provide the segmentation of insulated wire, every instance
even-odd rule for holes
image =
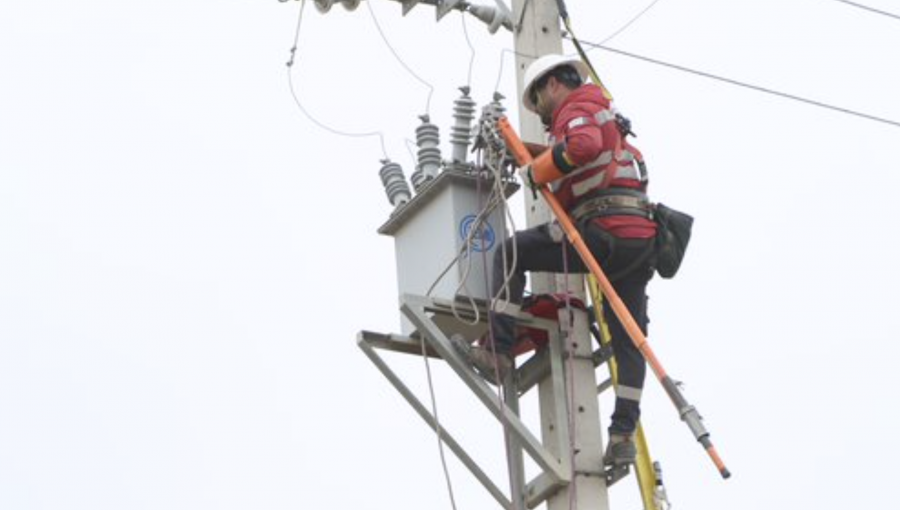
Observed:
[[[501,81],[503,73],[504,67],[504,58],[507,53],[511,53],[515,54],[516,52],[507,48],[501,50],[499,62],[499,69],[494,89],[494,93],[495,92],[499,91]]]
[[[467,234],[463,247],[437,278],[428,290],[425,296],[430,296],[437,285],[449,271],[458,263],[461,256],[465,253],[467,261],[460,284],[455,291],[459,293],[460,288],[464,288],[470,273],[472,261],[472,247],[474,243],[474,237],[491,212],[499,205],[508,208],[503,190],[503,184],[500,180],[500,172],[496,170],[493,188],[486,203],[473,222],[472,227]],[[451,506],[456,510],[455,498],[449,471],[447,467],[441,434],[442,429],[438,417],[437,404],[429,362],[424,342],[422,342],[422,355],[424,360],[432,406],[432,412],[435,418],[435,428],[437,435],[440,456],[445,479],[447,485]],[[470,304],[475,314],[475,319],[471,324],[460,317],[456,309],[456,300],[451,300],[451,309],[455,318],[460,321],[472,325],[477,324],[480,320],[480,313],[476,303],[469,297]],[[504,430],[505,440],[508,444],[508,433],[505,425]],[[498,188],[500,200],[497,200],[497,192]],[[468,297],[470,293],[466,291]]]
[[[792,100],[877,122],[900,128],[900,122],[860,112],[818,101],[751,84],[674,64],[612,48],[597,43],[593,43],[579,38],[579,42],[588,46],[665,67],[715,80]],[[566,38],[573,40],[572,36],[567,34]]]
[[[653,0],[649,5],[642,10],[620,28],[602,40],[599,44],[604,44],[608,42],[623,32],[628,28],[659,2],[661,0]]]
[[[465,264],[460,281],[454,292],[458,295],[463,288],[476,317],[470,322],[461,317],[456,309],[456,300],[451,300],[451,309],[455,318],[461,322],[471,325],[476,325],[480,320],[480,312],[466,285],[472,268],[472,257],[475,235],[480,231],[490,215],[497,207],[501,207],[505,215],[515,231],[515,221],[505,195],[505,182],[502,177],[502,166],[493,162],[486,162],[483,166],[491,171],[493,185],[488,199],[474,219],[461,247],[456,254],[434,280],[426,292],[426,296],[431,296],[438,285],[454,266],[458,265],[461,258],[465,258]],[[498,294],[505,292],[508,296],[508,284],[512,277],[511,271],[507,265],[506,248],[505,243],[501,243],[504,256],[504,282]],[[491,300],[491,311],[496,309],[496,295]],[[512,266],[514,268],[517,254],[514,244]]]
[[[296,93],[292,78],[291,70],[295,62],[300,32],[306,0],[302,0],[299,12],[293,47],[291,49],[291,58],[287,63],[289,84],[292,96],[296,104],[303,114],[312,122],[321,128],[334,134],[351,137],[379,136],[384,157],[388,158],[382,132],[358,133],[350,133],[337,130],[326,125],[316,119],[305,109]],[[439,454],[452,508],[457,509],[451,480],[444,450],[436,398],[432,376],[424,342],[422,342],[422,353],[425,364],[430,397],[435,424],[436,435],[439,449]],[[405,65],[387,41],[370,7],[369,8],[374,21],[385,42],[404,67],[412,74],[429,88],[428,102],[426,104],[426,114],[429,108],[433,87],[422,80]],[[407,140],[407,150],[413,155],[408,144],[411,141]]]
[[[498,64],[499,69],[497,77],[495,84],[494,91],[495,92],[499,91],[501,81],[503,73],[504,65],[504,58],[507,52],[513,53],[513,50],[506,49],[502,49],[500,54],[499,65]]]
[[[503,179],[502,170],[502,165],[496,165],[491,162],[484,162],[483,158],[484,150],[478,150],[476,157],[476,168],[486,168],[492,172],[492,185],[487,202],[482,208],[486,210],[491,206],[491,202],[499,198],[499,203],[507,212],[509,208],[505,191],[506,183]],[[512,445],[509,428],[509,422],[504,412],[500,419],[502,426],[507,465],[507,474],[509,478],[513,508],[519,510],[518,499],[516,489],[519,483],[515,475],[512,454]],[[494,377],[497,382],[497,399],[498,407],[503,407],[506,403],[502,385],[499,379],[499,371],[498,360],[491,316],[487,317],[488,328],[487,333],[489,340],[490,351],[494,359]],[[490,294],[490,282],[486,273],[483,281],[486,291],[486,295]],[[482,262],[486,268],[488,263],[486,250],[481,250]],[[480,200],[482,195],[481,180],[478,180],[478,194]]]
[[[854,7],[872,12],[881,15],[895,19],[900,20],[900,15],[895,14],[877,9],[873,8],[869,6],[846,0],[834,0],[834,1],[846,4]]]
[[[476,216],[464,240],[463,245],[432,283],[426,292],[426,296],[431,296],[438,285],[454,266],[460,263],[460,258],[465,258],[465,264],[460,281],[454,292],[458,294],[461,289],[466,289],[465,294],[474,313],[474,317],[470,322],[460,316],[456,308],[456,300],[451,300],[451,310],[456,319],[468,325],[477,325],[481,320],[479,308],[471,297],[466,286],[471,270],[474,237],[481,229],[494,209],[501,206],[513,232],[515,229],[515,221],[505,195],[504,183],[501,178],[501,168],[497,165],[490,163],[484,164],[494,175],[492,191],[486,203]],[[517,260],[517,246],[512,242],[512,261],[506,254],[506,243],[502,241],[500,247],[504,263],[504,280],[496,295],[492,296],[490,302],[490,310],[501,312],[508,306],[509,286]],[[504,294],[508,297],[505,301],[498,298]],[[498,306],[498,302],[502,302],[502,306]]]
[[[425,113],[430,115],[430,105],[433,93],[434,93],[434,87],[428,82],[422,78],[408,66],[404,60],[400,56],[388,40],[377,18],[371,5],[372,2],[365,2],[377,30],[385,44],[396,59],[406,71],[429,90],[426,101]]]
[[[380,141],[381,148],[385,159],[389,159],[387,153],[383,133],[378,131],[353,133],[339,130],[329,126],[320,121],[316,118],[304,107],[297,94],[293,81],[292,69],[295,63],[299,58],[297,54],[299,37],[303,18],[303,12],[306,4],[306,0],[302,0],[299,11],[294,39],[294,43],[290,51],[291,55],[289,60],[286,64],[288,82],[291,94],[295,103],[299,109],[307,119],[320,128],[333,134],[341,136],[357,138],[362,137],[378,136]]]
[[[460,283],[454,292],[459,295],[459,290],[465,288],[470,274],[474,252],[474,236],[481,231],[489,216],[497,207],[501,207],[515,232],[515,221],[508,204],[505,189],[506,183],[502,177],[502,162],[489,161],[482,164],[482,151],[479,150],[475,167],[488,169],[492,175],[492,185],[487,199],[473,222],[462,247],[454,258],[440,274],[427,291],[426,296],[430,296],[438,284],[454,266],[460,262],[460,257],[465,256],[466,263]],[[423,341],[422,346],[422,355],[425,362],[429,388],[439,445],[439,451],[452,507],[456,510],[455,499],[449,473],[444,456],[443,443],[440,432],[442,430],[437,416],[437,406],[427,353]],[[505,292],[509,295],[508,284],[512,277],[510,266],[514,268],[516,264],[517,250],[515,243],[512,243],[512,265],[508,264],[505,241],[501,243],[504,266],[504,283],[498,294]],[[455,318],[463,323],[474,325],[480,323],[480,310],[467,289],[465,293],[476,316],[473,322],[464,321],[456,309],[456,300],[451,300],[451,309]],[[509,424],[504,415],[502,420],[505,446],[507,454],[507,466],[510,483],[514,483],[510,453],[511,445],[509,431]],[[501,406],[505,404],[502,391],[502,387],[498,385],[497,399]],[[490,310],[496,309],[497,296],[491,299]],[[485,272],[484,283],[490,294],[490,283]],[[486,267],[486,252],[482,249],[482,260]],[[492,335],[489,316],[488,319],[488,334]],[[491,340],[491,348],[495,358],[494,343]],[[495,363],[495,379],[499,374]]]
[[[447,274],[451,269],[459,263],[461,258],[465,255],[466,263],[461,279],[461,283],[456,287],[456,293],[465,286],[471,267],[471,255],[475,235],[486,221],[487,216],[501,203],[493,196],[476,216],[472,223],[472,226],[468,232],[462,246],[457,253],[433,282],[427,291],[425,296],[430,296],[440,282]],[[455,300],[451,301],[451,307],[454,313],[455,318],[470,325],[477,324],[480,320],[480,312],[472,299],[470,297],[470,304],[472,304],[475,315],[475,319],[470,323],[466,321],[459,316],[455,308]]]
[[[455,291],[458,296],[461,290],[465,291],[462,295],[467,296],[470,305],[475,312],[475,318],[470,322],[464,320],[457,312],[455,300],[451,302],[451,308],[456,319],[471,326],[477,325],[480,320],[480,312],[466,285],[472,268],[475,235],[483,230],[483,226],[487,223],[490,215],[499,206],[504,212],[509,210],[505,195],[504,184],[501,178],[500,169],[487,164],[487,168],[493,172],[493,185],[488,199],[474,221],[466,237],[462,253],[465,257],[466,265],[460,282]]]
[[[416,142],[408,138],[404,138],[405,146],[410,157],[414,164],[418,161],[413,150],[413,146],[417,148]]]
[[[432,412],[434,419],[440,459],[448,491],[451,507],[455,510],[457,509],[455,499],[452,483],[447,465],[441,430],[443,430],[440,424],[438,414],[437,401],[435,393],[431,370],[426,348],[426,344],[423,339],[421,342],[421,350],[426,369],[427,380],[432,408]]]
[[[469,60],[467,78],[467,87],[471,88],[473,69],[476,53],[475,49],[471,41],[467,28],[465,12],[461,12],[461,21],[462,29],[466,43],[469,48],[471,55]]]
[[[518,247],[516,242],[511,242],[511,260],[507,253],[507,243],[503,242],[500,247],[503,264],[503,269],[504,279],[502,284],[495,295],[491,297],[491,310],[500,313],[504,312],[510,301],[510,291],[509,284],[515,275],[514,272],[518,262]],[[506,214],[506,219],[509,223],[510,227],[509,231],[516,233],[515,219],[509,207],[505,197],[504,198],[504,206]],[[505,299],[501,299],[500,296],[505,296]],[[498,303],[503,303],[499,307]]]
[[[500,247],[503,264],[503,282],[495,295],[491,296],[490,307],[491,311],[503,313],[510,301],[509,283],[514,275],[513,268],[516,268],[518,254],[517,243],[513,242],[509,243],[511,246],[512,258],[507,256],[507,244],[505,240],[501,241]],[[503,212],[505,217],[504,226],[504,232],[506,222],[510,223],[510,232],[516,232],[515,219],[511,211],[505,193],[504,185],[501,181],[501,172],[502,168],[495,162],[489,162],[486,166],[493,172],[496,191],[502,202]],[[500,295],[505,295],[506,299],[500,299]],[[502,306],[497,305],[502,302]]]
[[[527,53],[522,52],[518,52],[513,49],[508,48],[504,48],[501,50],[500,57],[499,70],[497,78],[494,89],[494,92],[498,92],[499,90],[501,80],[503,73],[504,62],[504,58],[506,54],[510,54],[523,57],[532,59],[536,59],[538,56]]]

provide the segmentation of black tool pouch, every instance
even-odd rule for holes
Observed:
[[[655,207],[654,218],[658,228],[655,242],[656,248],[656,269],[659,275],[664,278],[670,278],[674,277],[680,266],[690,240],[693,217],[687,214],[670,208],[658,202]]]

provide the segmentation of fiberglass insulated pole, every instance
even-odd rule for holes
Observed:
[[[596,278],[612,309],[633,342],[643,355],[679,412],[681,418],[688,426],[697,440],[703,446],[723,478],[730,478],[730,473],[716,451],[702,422],[702,418],[696,408],[688,403],[675,382],[666,372],[650,346],[645,336],[592,254],[566,212],[546,185],[542,185],[537,188],[559,222],[569,240],[579,254],[586,266]],[[506,118],[502,117],[498,121],[498,129],[508,148],[520,166],[531,163],[533,158]]]

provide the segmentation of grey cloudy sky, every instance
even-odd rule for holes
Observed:
[[[391,212],[377,176],[383,152],[377,137],[345,138],[320,129],[299,111],[289,91],[286,64],[294,38],[299,1],[6,1],[0,12],[0,509],[450,508],[434,436],[354,345],[357,330],[396,331],[399,326],[392,241],[375,233]],[[651,342],[673,376],[686,382],[735,478],[723,483],[653,380],[648,381],[644,423],[676,509],[871,508],[893,501],[892,463],[900,452],[896,326],[897,192],[900,187],[899,128],[728,85],[597,49],[590,53],[623,111],[631,117],[650,166],[653,196],[697,217],[692,248],[677,280],[651,283]],[[832,0],[662,0],[609,46],[866,113],[899,121],[900,21]],[[496,88],[514,98],[509,34],[492,35],[471,19],[466,26],[476,53],[469,80],[469,50],[457,12],[437,24],[428,5],[401,19],[397,3],[376,0],[372,6],[395,50],[420,79],[411,76],[385,46],[365,6],[349,14],[339,7],[323,16],[307,5],[293,77],[298,98],[322,122],[347,132],[382,132],[387,155],[413,170],[407,146],[433,87],[430,112],[446,139],[458,86],[470,84],[480,105]],[[459,396],[451,378],[436,366],[439,409],[494,472],[503,475],[498,426]],[[596,42],[613,33],[649,2],[569,1],[577,35]],[[464,470],[450,462],[458,508],[488,508],[492,501]],[[626,481],[610,491],[614,508],[638,507],[634,486]],[[398,359],[398,369],[424,389],[421,359]],[[896,1],[866,0],[869,6],[900,13]]]

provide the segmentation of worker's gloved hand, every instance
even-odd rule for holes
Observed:
[[[526,164],[518,169],[518,174],[524,185],[528,186],[532,191],[537,190],[539,186],[534,182],[532,164]]]
[[[554,219],[553,221],[547,224],[547,229],[548,233],[552,240],[556,243],[561,243],[565,237],[565,233],[562,227],[557,220]]]

